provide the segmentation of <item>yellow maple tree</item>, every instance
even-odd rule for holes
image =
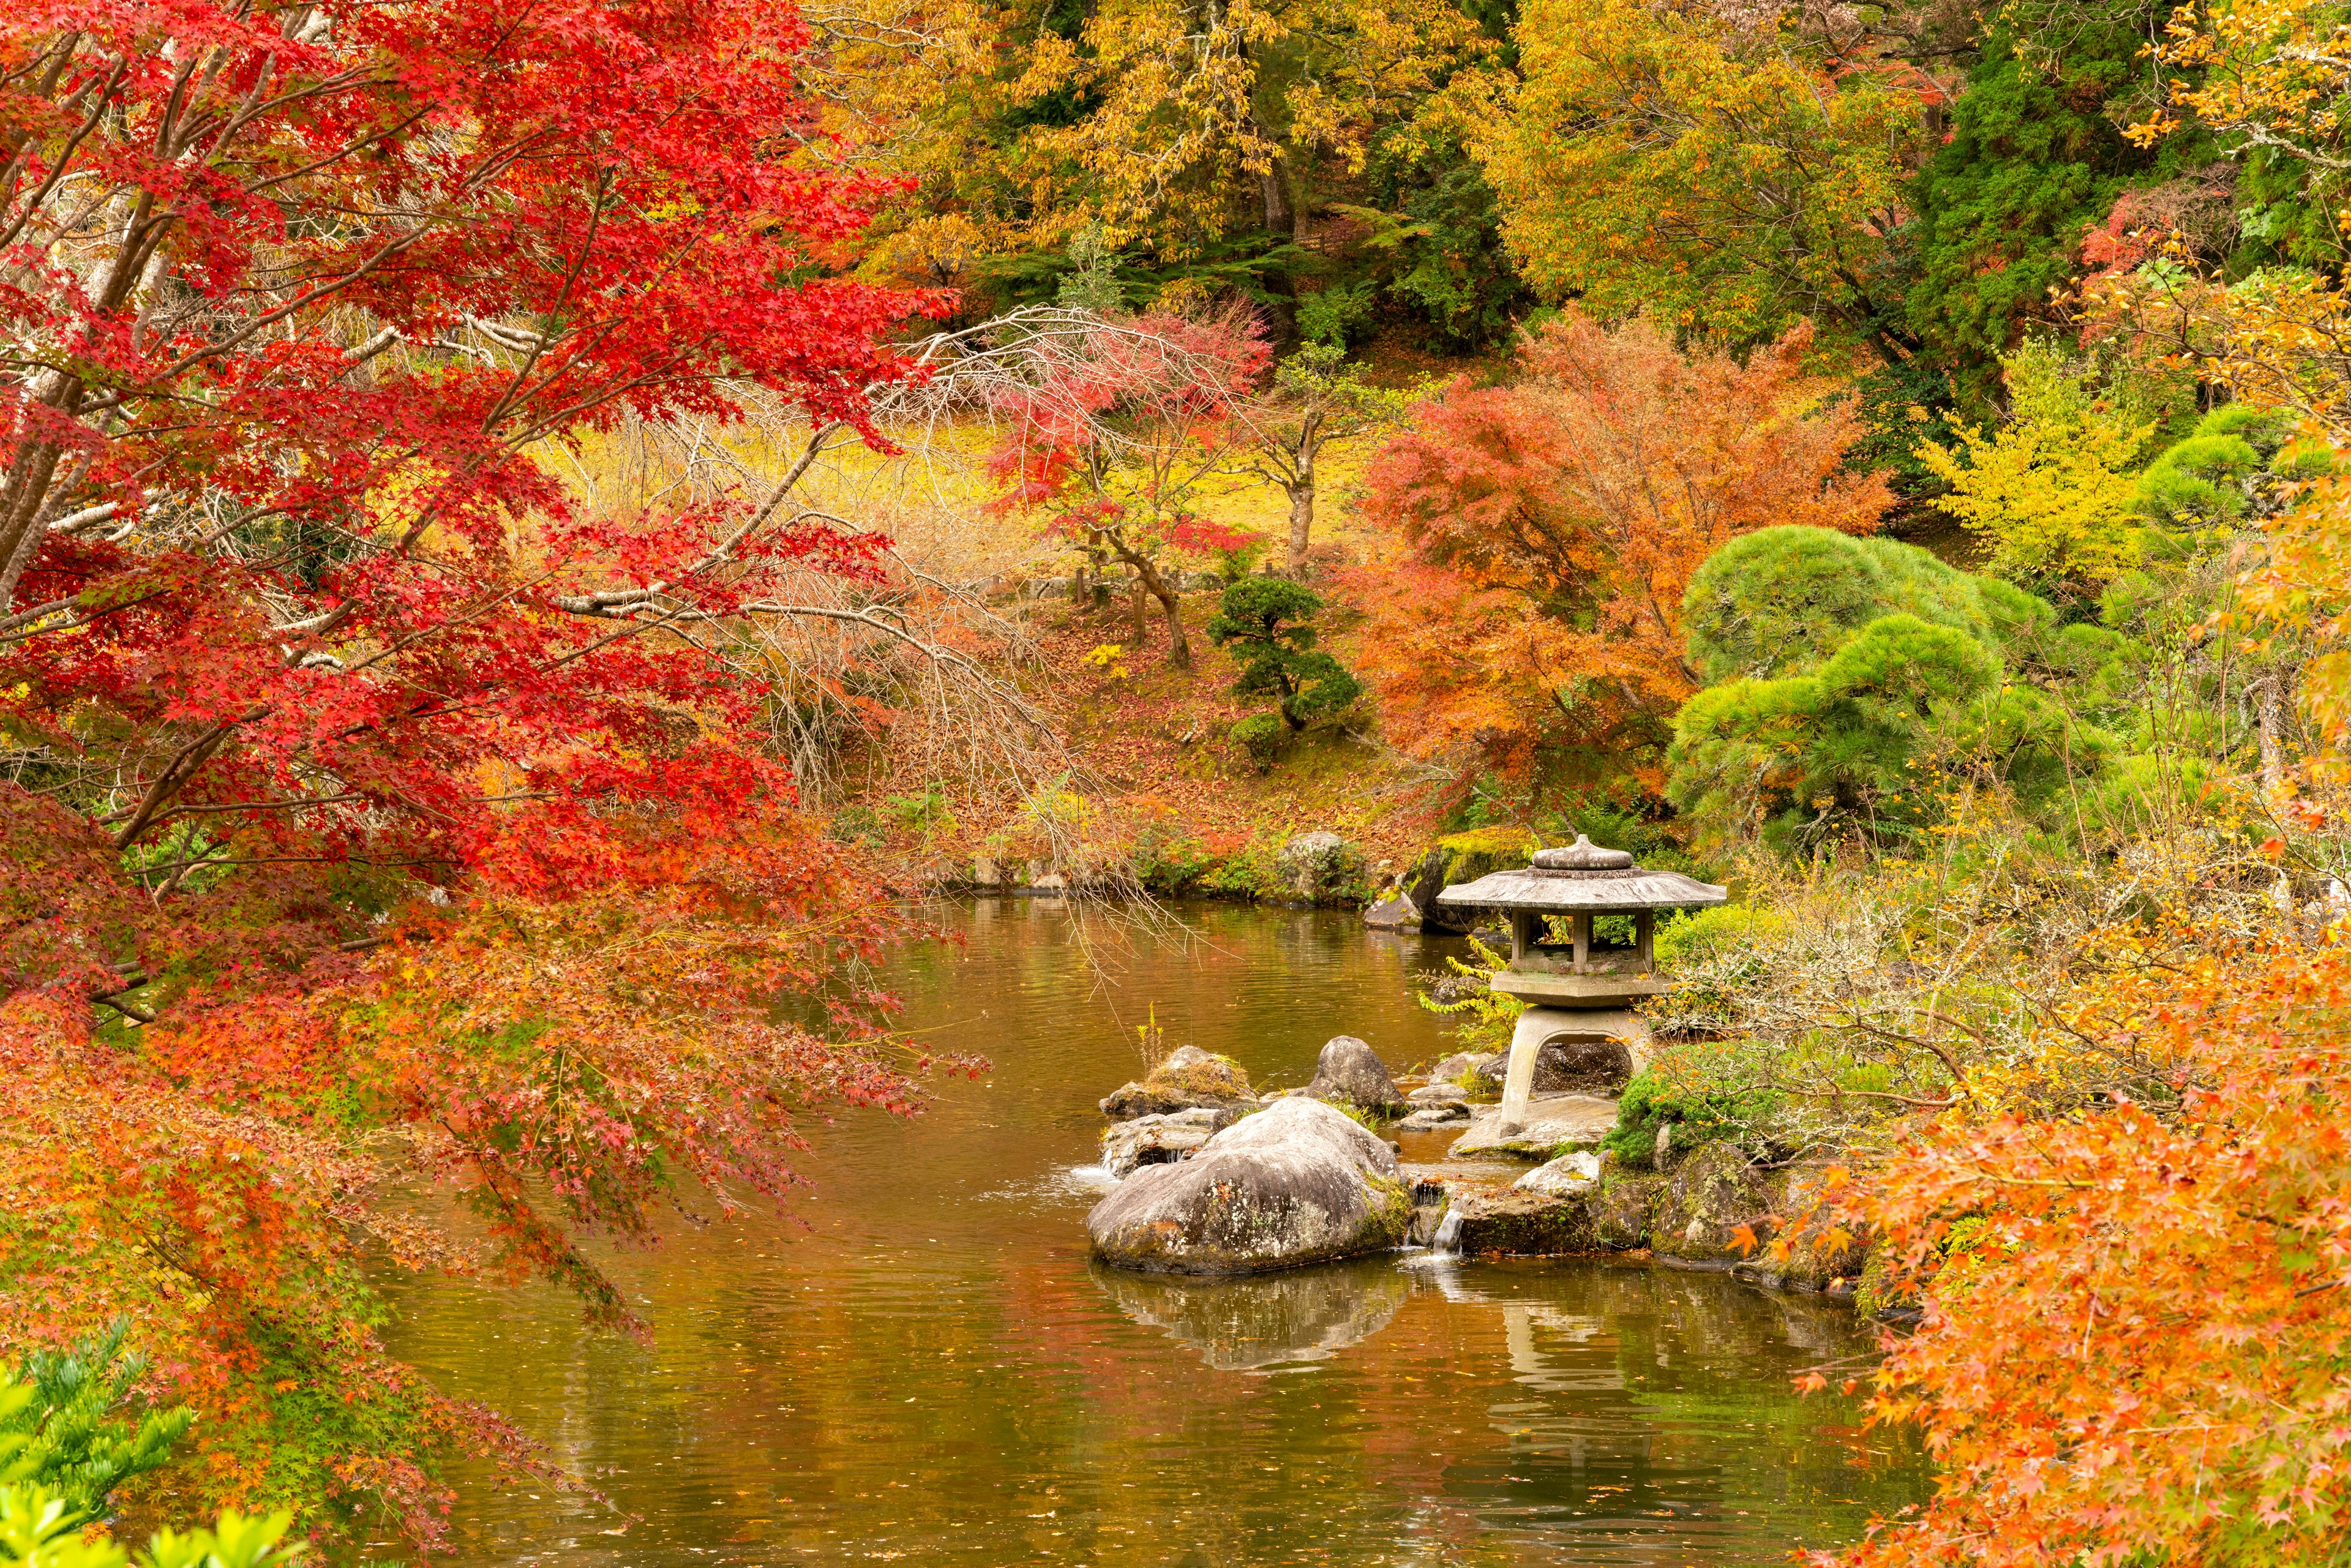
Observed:
[[[1957,450],[1930,441],[1915,449],[1917,458],[1952,489],[1936,503],[1991,545],[1996,570],[2078,587],[2100,585],[2138,561],[2140,529],[2131,509],[2130,465],[2155,427],[2134,418],[2134,411],[2086,387],[2052,344],[2030,342],[2002,361],[2012,402],[2011,420],[1991,434],[1962,429]]]

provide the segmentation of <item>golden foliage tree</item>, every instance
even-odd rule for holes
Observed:
[[[1938,504],[1991,545],[1994,570],[2081,589],[2103,583],[2138,560],[2139,542],[2128,469],[2155,428],[2075,374],[2055,345],[2031,341],[2002,361],[2012,402],[2011,421],[1991,434],[1961,429],[1959,452],[1929,441],[1917,450],[1917,460],[1952,488]]]
[[[1687,328],[1743,340],[1772,337],[1807,316],[1899,356],[1888,321],[1898,314],[1896,267],[1887,239],[1900,220],[1900,145],[1917,122],[1911,95],[1775,23],[1741,28],[1711,8],[1649,5],[1642,0],[1532,0],[1521,16],[1520,83],[1491,120],[1477,151],[1502,201],[1506,238],[1529,280],[1552,298],[1574,298],[1604,315],[1646,308]]]
[[[1474,23],[1447,0],[1111,0],[1066,20],[1041,5],[981,6],[956,0],[935,12],[908,16],[898,0],[854,0],[832,26],[838,120],[862,157],[909,176],[915,185],[875,254],[879,265],[939,283],[974,280],[987,260],[1058,246],[1090,229],[1113,247],[1141,246],[1167,260],[1194,256],[1231,233],[1256,230],[1291,239],[1324,172],[1361,171],[1374,128],[1405,118],[1487,47]]]

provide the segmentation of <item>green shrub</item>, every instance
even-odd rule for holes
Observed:
[[[104,1535],[92,1538],[77,1529],[74,1514],[65,1499],[37,1485],[0,1485],[0,1568],[125,1568],[135,1561],[139,1568],[266,1568],[293,1562],[307,1548],[300,1541],[282,1543],[292,1521],[290,1511],[247,1517],[233,1510],[224,1511],[214,1527],[182,1533],[164,1528],[135,1559]]]
[[[1900,613],[1981,640],[1994,632],[1997,613],[1986,601],[1986,580],[1951,568],[1923,549],[1888,539],[1854,537],[1820,528],[1782,526],[1743,535],[1713,552],[1693,576],[1684,595],[1684,621],[1690,661],[1709,685],[1739,677],[1768,677],[1810,667],[1829,659],[1855,634],[1882,617]],[[2015,617],[2032,597],[2003,583],[1988,591],[2001,596],[1998,615]]]
[[[1280,722],[1292,731],[1301,731],[1317,719],[1342,714],[1361,696],[1362,685],[1333,656],[1314,647],[1319,634],[1313,622],[1322,608],[1322,600],[1310,590],[1282,579],[1257,577],[1236,582],[1225,590],[1217,612],[1204,629],[1214,643],[1232,645],[1242,665],[1233,686],[1236,694],[1273,698]]]
[[[1678,809],[1724,821],[1827,821],[1833,815],[1865,817],[1881,832],[1914,827],[1926,821],[1931,802],[1920,796],[1912,768],[1941,719],[1998,687],[2001,667],[1984,644],[1963,632],[1895,614],[1871,622],[1813,673],[1774,679],[1739,679],[1701,691],[1683,706],[1667,755],[1667,797]]]
[[[1300,338],[1308,342],[1328,344],[1343,348],[1369,329],[1374,307],[1375,282],[1368,277],[1350,283],[1334,283],[1300,298],[1295,320]]]
[[[1653,1167],[1660,1128],[1673,1126],[1672,1148],[1683,1154],[1707,1142],[1728,1142],[1760,1152],[1769,1147],[1768,1123],[1782,1099],[1775,1092],[1761,1090],[1691,1091],[1670,1086],[1652,1069],[1640,1071],[1628,1082],[1619,1100],[1617,1124],[1602,1145],[1623,1165],[1638,1168]]]
[[[1260,773],[1270,771],[1288,745],[1290,733],[1274,714],[1258,714],[1243,718],[1233,725],[1228,733],[1233,741],[1241,746]]]
[[[1653,940],[1658,968],[1671,975],[1700,962],[1714,959],[1777,936],[1788,929],[1788,916],[1779,912],[1749,904],[1725,904],[1707,908],[1672,913],[1657,924]]]
[[[1148,844],[1137,856],[1134,870],[1138,881],[1154,893],[1168,896],[1180,893],[1207,875],[1218,864],[1217,858],[1204,846],[1190,839]]]
[[[2077,779],[2096,777],[2119,747],[2111,735],[2011,673],[2011,667],[2053,682],[2089,669],[2100,679],[2131,656],[2129,643],[2106,630],[2062,628],[2050,604],[2007,583],[1959,572],[1907,546],[1787,527],[1734,539],[1699,569],[1687,598],[1691,660],[1712,676],[1746,669],[1771,672],[1719,680],[1684,705],[1667,756],[1667,798],[1717,835],[1756,830],[1791,850],[1848,829],[1877,841],[1910,839],[1941,817],[1943,779],[1956,772],[2006,784],[2030,811],[2050,809]],[[2120,681],[2089,710],[2096,718],[2119,717]],[[1855,618],[1887,603],[1909,606],[1855,624]]]
[[[2141,516],[2163,528],[2183,532],[2231,526],[2248,515],[2263,511],[2275,486],[2263,484],[2266,478],[2309,478],[2331,470],[2332,458],[2292,441],[2292,421],[2284,414],[2236,403],[2214,410],[2201,418],[2189,435],[2162,451],[2138,476],[2133,507]]]
[[[919,832],[925,841],[956,835],[960,828],[942,785],[934,781],[925,791],[890,796],[879,802],[878,814],[897,831]]]

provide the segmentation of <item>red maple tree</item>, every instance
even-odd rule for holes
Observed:
[[[725,655],[744,616],[791,613],[788,573],[867,574],[885,540],[795,509],[789,480],[770,493],[614,517],[576,505],[548,457],[631,422],[733,415],[741,386],[796,401],[820,429],[862,428],[869,391],[904,372],[889,336],[927,300],[847,281],[839,266],[882,186],[837,166],[793,73],[807,32],[792,12],[738,0],[425,0],[411,5],[32,0],[0,35],[0,1117],[7,1125],[0,1341],[53,1340],[123,1312],[156,1356],[158,1394],[198,1402],[201,1488],[223,1501],[386,1502],[428,1540],[439,1504],[424,1459],[446,1441],[515,1451],[494,1419],[451,1406],[381,1354],[358,1261],[371,1244],[407,1262],[569,1279],[604,1319],[628,1315],[575,1244],[581,1228],[645,1238],[653,1203],[686,1182],[784,1189],[794,1113],[828,1102],[908,1106],[913,1087],[890,1059],[824,1038],[871,1027],[882,999],[826,990],[838,1030],[777,1022],[778,997],[825,988],[845,957],[869,957],[897,925],[793,812],[792,779],[752,742],[766,689]],[[386,1212],[376,1194],[397,1173],[445,1178],[489,1223],[470,1250]]]
[[[1246,310],[1229,309],[1211,316],[1157,311],[1132,318],[1060,310],[1015,314],[999,328],[993,355],[1000,373],[986,386],[986,404],[1002,430],[989,458],[990,473],[1009,486],[999,505],[1038,511],[1047,529],[1082,549],[1095,570],[1115,560],[1132,572],[1135,596],[1134,636],[1143,640],[1142,594],[1158,601],[1169,634],[1171,664],[1188,667],[1191,656],[1181,612],[1181,590],[1165,565],[1169,551],[1202,554],[1241,548],[1255,537],[1203,517],[1189,503],[1198,483],[1226,466],[1235,438],[1233,402],[1248,392],[1269,361],[1261,329]]]

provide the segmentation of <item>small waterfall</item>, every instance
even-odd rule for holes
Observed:
[[[1431,1241],[1431,1250],[1437,1255],[1459,1256],[1458,1239],[1463,1221],[1463,1214],[1458,1210],[1448,1210],[1438,1224]]]

